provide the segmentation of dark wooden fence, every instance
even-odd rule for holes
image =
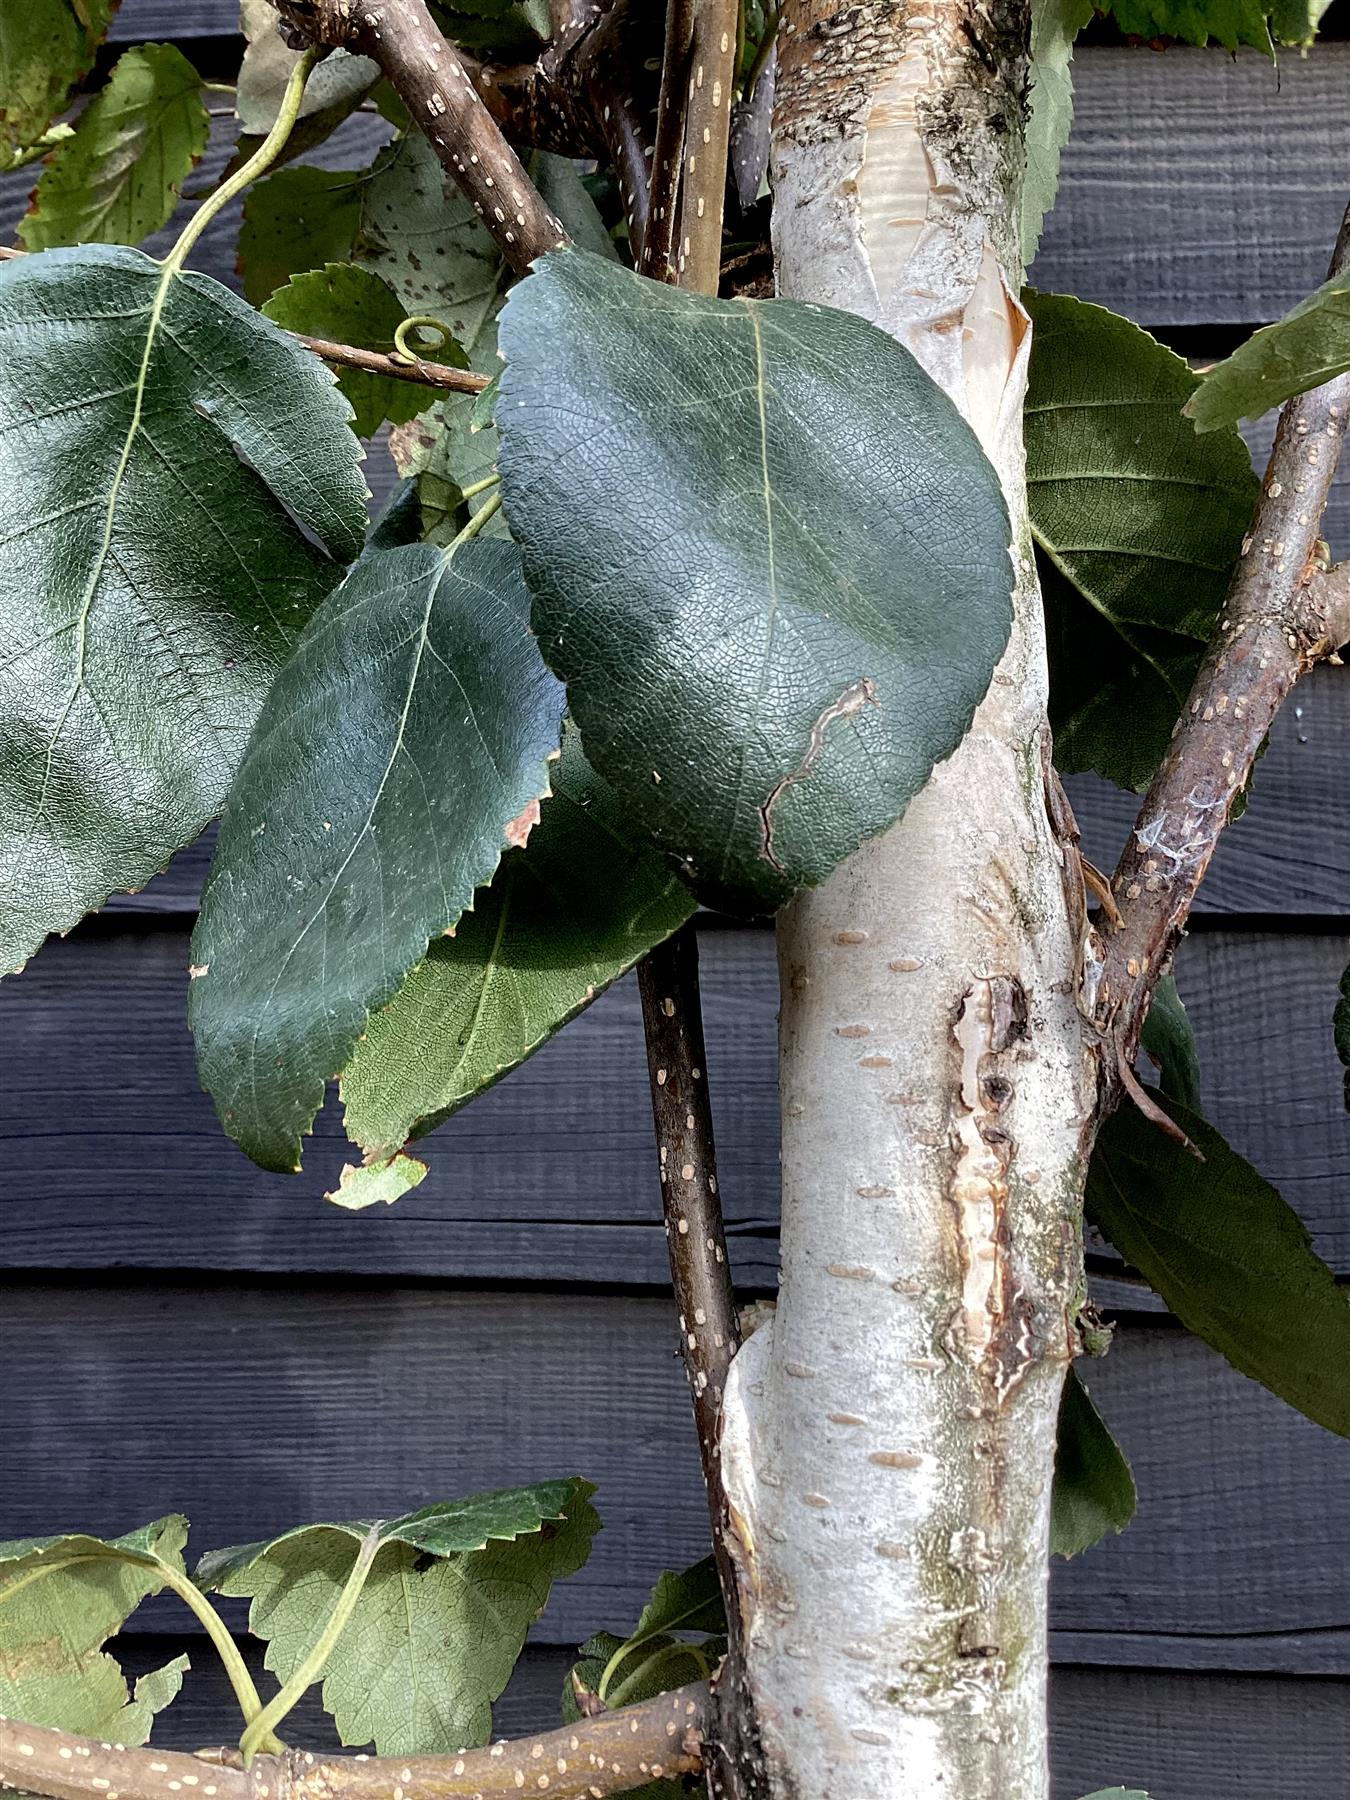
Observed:
[[[349,1218],[322,1203],[340,1159],[338,1120],[326,1114],[299,1180],[258,1173],[225,1142],[196,1083],[184,1015],[188,936],[206,851],[196,848],[139,898],[119,900],[0,989],[3,1040],[0,1364],[4,1372],[2,1536],[73,1526],[115,1532],[176,1506],[189,1512],[202,1549],[314,1518],[387,1512],[499,1483],[579,1471],[596,1480],[606,1526],[589,1567],[555,1594],[497,1719],[504,1731],[552,1722],[570,1647],[596,1627],[628,1628],[658,1570],[700,1554],[706,1523],[669,1302],[635,992],[627,982],[431,1141],[431,1178],[389,1212]],[[1103,1254],[1096,1262],[1098,1298],[1120,1323],[1115,1350],[1092,1374],[1094,1392],[1132,1459],[1142,1494],[1128,1534],[1053,1574],[1055,1800],[1119,1781],[1148,1787],[1157,1800],[1324,1800],[1350,1791],[1350,1454],[1195,1343]],[[1036,280],[1127,312],[1196,358],[1221,352],[1318,282],[1350,180],[1350,42],[1328,42],[1306,59],[1088,48],[1078,58],[1078,122]],[[1324,669],[1279,722],[1248,816],[1227,836],[1178,971],[1198,1029],[1210,1116],[1301,1210],[1325,1255],[1350,1274],[1350,1138],[1329,1031],[1350,906],[1347,673]],[[703,928],[709,1047],[736,1275],[749,1293],[773,1287],[777,1213],[774,978],[768,934],[709,921]],[[126,0],[114,30],[124,39],[171,36],[218,75],[236,52],[230,0]],[[163,1741],[198,1744],[228,1730],[228,1698],[205,1641]],[[1093,859],[1109,868],[1133,817],[1129,797],[1080,780],[1072,784]],[[121,1642],[131,1667],[151,1666],[183,1622],[155,1601]],[[339,167],[368,159],[371,127],[356,121],[321,156]],[[229,278],[233,224],[223,220],[198,260]],[[1340,483],[1328,527],[1341,555],[1350,550],[1350,483]],[[20,212],[31,174],[0,180],[0,230]],[[302,1730],[322,1740],[325,1726],[311,1706]]]

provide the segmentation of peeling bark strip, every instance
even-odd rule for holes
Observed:
[[[546,1795],[551,1800],[599,1800],[661,1779],[695,1773],[701,1769],[708,1689],[699,1683],[541,1736],[438,1757],[325,1756],[301,1751],[255,1757],[247,1771],[235,1765],[239,1752],[229,1749],[192,1755],[164,1750],[127,1748],[0,1718],[0,1785],[65,1800],[280,1800],[405,1800],[517,1800],[521,1794]]]
[[[777,1311],[733,1362],[723,1414],[723,1466],[748,1604],[747,1664],[776,1800],[1046,1800],[1044,1707],[1049,1500],[1057,1410],[1081,1270],[1081,1131],[1092,1110],[1096,1069],[1077,1002],[1084,924],[1073,834],[1047,816],[1043,626],[1026,514],[1020,434],[1029,331],[1017,299],[1020,152],[1029,14],[1023,5],[792,0],[782,24],[772,168],[778,291],[859,311],[903,341],[967,415],[1000,475],[1014,525],[1015,621],[1008,649],[968,737],[894,826],[780,916],[783,1274]]]

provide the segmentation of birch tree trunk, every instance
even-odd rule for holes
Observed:
[[[794,0],[782,30],[772,162],[778,291],[860,312],[900,338],[966,413],[1000,474],[1014,525],[1016,619],[1009,646],[971,733],[897,825],[790,907],[780,920],[783,1269],[777,1313],[735,1360],[725,1402],[722,1451],[747,1621],[746,1666],[776,1800],[1044,1800],[1048,1522],[1057,1408],[1081,1298],[1081,1196],[1096,1077],[1077,1002],[1085,932],[1075,858],[1047,814],[1048,735],[1042,617],[1027,522],[1020,429],[1030,331],[1019,302],[1019,193],[1029,11],[1025,4],[875,0],[843,7]]]

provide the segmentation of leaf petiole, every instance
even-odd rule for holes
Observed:
[[[201,1623],[220,1658],[243,1715],[246,1732],[264,1712],[261,1698],[229,1628],[206,1596],[188,1576],[163,1563],[158,1563],[167,1585],[189,1608]],[[273,1753],[283,1748],[279,1740],[270,1732],[270,1720],[256,1746]]]
[[[164,261],[166,275],[180,272],[190,251],[216,216],[251,183],[271,168],[284,148],[299,117],[305,84],[320,54],[319,46],[311,46],[301,57],[290,75],[275,122],[257,151],[198,208]]]
[[[384,1541],[379,1523],[372,1526],[362,1540],[353,1567],[326,1623],[306,1656],[288,1681],[247,1726],[239,1741],[246,1769],[258,1750],[265,1750],[273,1743],[272,1730],[290,1712],[321,1674],[347,1625],[363,1590],[375,1557]]]
[[[499,489],[468,522],[447,548],[447,559],[462,544],[476,537],[501,507],[502,499]]]

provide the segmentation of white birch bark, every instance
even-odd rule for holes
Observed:
[[[734,1362],[724,1407],[722,1453],[747,1617],[747,1665],[775,1800],[1045,1800],[1046,1576],[1055,1419],[1080,1296],[1081,1151],[1094,1078],[1077,1002],[1083,921],[1045,799],[1046,682],[1041,611],[1026,522],[1021,426],[1029,330],[1016,296],[1025,9],[879,0],[837,8],[800,0],[785,11],[772,163],[778,291],[863,313],[903,341],[967,414],[1000,474],[1015,527],[1016,619],[1011,642],[970,734],[896,826],[787,909],[780,922],[783,1271],[777,1311]]]

